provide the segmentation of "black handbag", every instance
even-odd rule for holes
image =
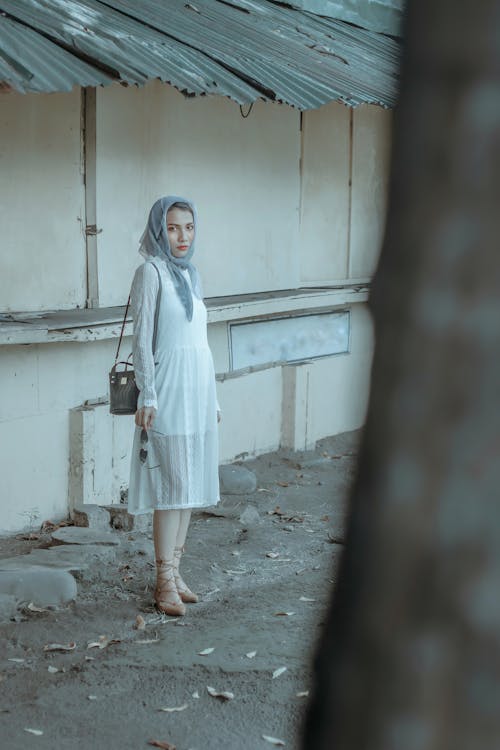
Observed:
[[[109,373],[109,391],[110,413],[116,415],[132,415],[136,413],[139,393],[136,383],[134,370],[130,359],[132,355],[131,353],[126,361],[119,361],[119,354],[125,325],[130,303],[130,294],[129,296],[123,320],[114,364]],[[157,328],[161,297],[162,286],[159,270],[153,262],[153,265],[158,275],[159,285],[156,303],[152,344],[153,356],[156,349]],[[118,365],[125,365],[124,369],[118,369]]]

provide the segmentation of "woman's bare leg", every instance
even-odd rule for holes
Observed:
[[[179,566],[182,554],[184,550],[184,546],[191,517],[191,510],[187,509],[180,511],[180,520],[175,547],[175,566],[176,564],[175,580],[178,592],[183,602],[187,602],[194,603],[198,601],[198,597],[188,587],[183,580],[179,572]]]
[[[176,615],[185,615],[185,608],[181,600],[175,583],[176,565],[175,549],[180,527],[181,515],[180,510],[155,510],[153,514],[153,534],[156,564],[157,568],[157,584],[155,592],[155,600],[158,608],[167,614]]]
[[[173,559],[174,549],[177,544],[177,539],[179,532],[181,517],[181,511],[177,510],[155,510],[153,513],[153,534],[155,553],[155,559]]]
[[[191,517],[191,510],[189,509],[179,511],[180,515],[180,520],[177,535],[175,546],[180,548],[184,547],[184,546]]]

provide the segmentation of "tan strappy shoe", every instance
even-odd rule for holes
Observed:
[[[175,575],[176,569],[174,560],[156,559],[157,581],[154,596],[156,606],[159,611],[168,615],[175,616],[181,616],[185,615],[186,609],[179,595],[175,580]]]
[[[199,600],[197,595],[189,589],[179,573],[179,568],[181,556],[185,549],[184,547],[174,547],[174,578],[176,587],[182,602],[189,603],[195,603]]]

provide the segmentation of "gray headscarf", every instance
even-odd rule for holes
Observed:
[[[191,322],[193,314],[193,301],[191,291],[188,282],[182,273],[182,269],[187,269],[190,276],[192,289],[198,298],[202,297],[200,280],[196,269],[190,260],[194,252],[197,226],[197,216],[194,204],[187,199],[179,196],[170,195],[158,199],[153,205],[150,211],[148,221],[144,232],[141,238],[139,252],[147,260],[156,257],[164,261],[169,272],[180,300],[185,308],[187,319]],[[188,204],[192,213],[195,227],[195,236],[189,250],[183,258],[178,258],[173,255],[169,243],[166,222],[166,216],[169,209],[174,203],[183,203]]]

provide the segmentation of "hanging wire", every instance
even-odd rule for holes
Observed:
[[[240,113],[243,118],[246,119],[249,115],[253,107],[254,103],[252,102],[249,106],[249,108],[246,114],[244,114],[242,105],[240,105]]]

